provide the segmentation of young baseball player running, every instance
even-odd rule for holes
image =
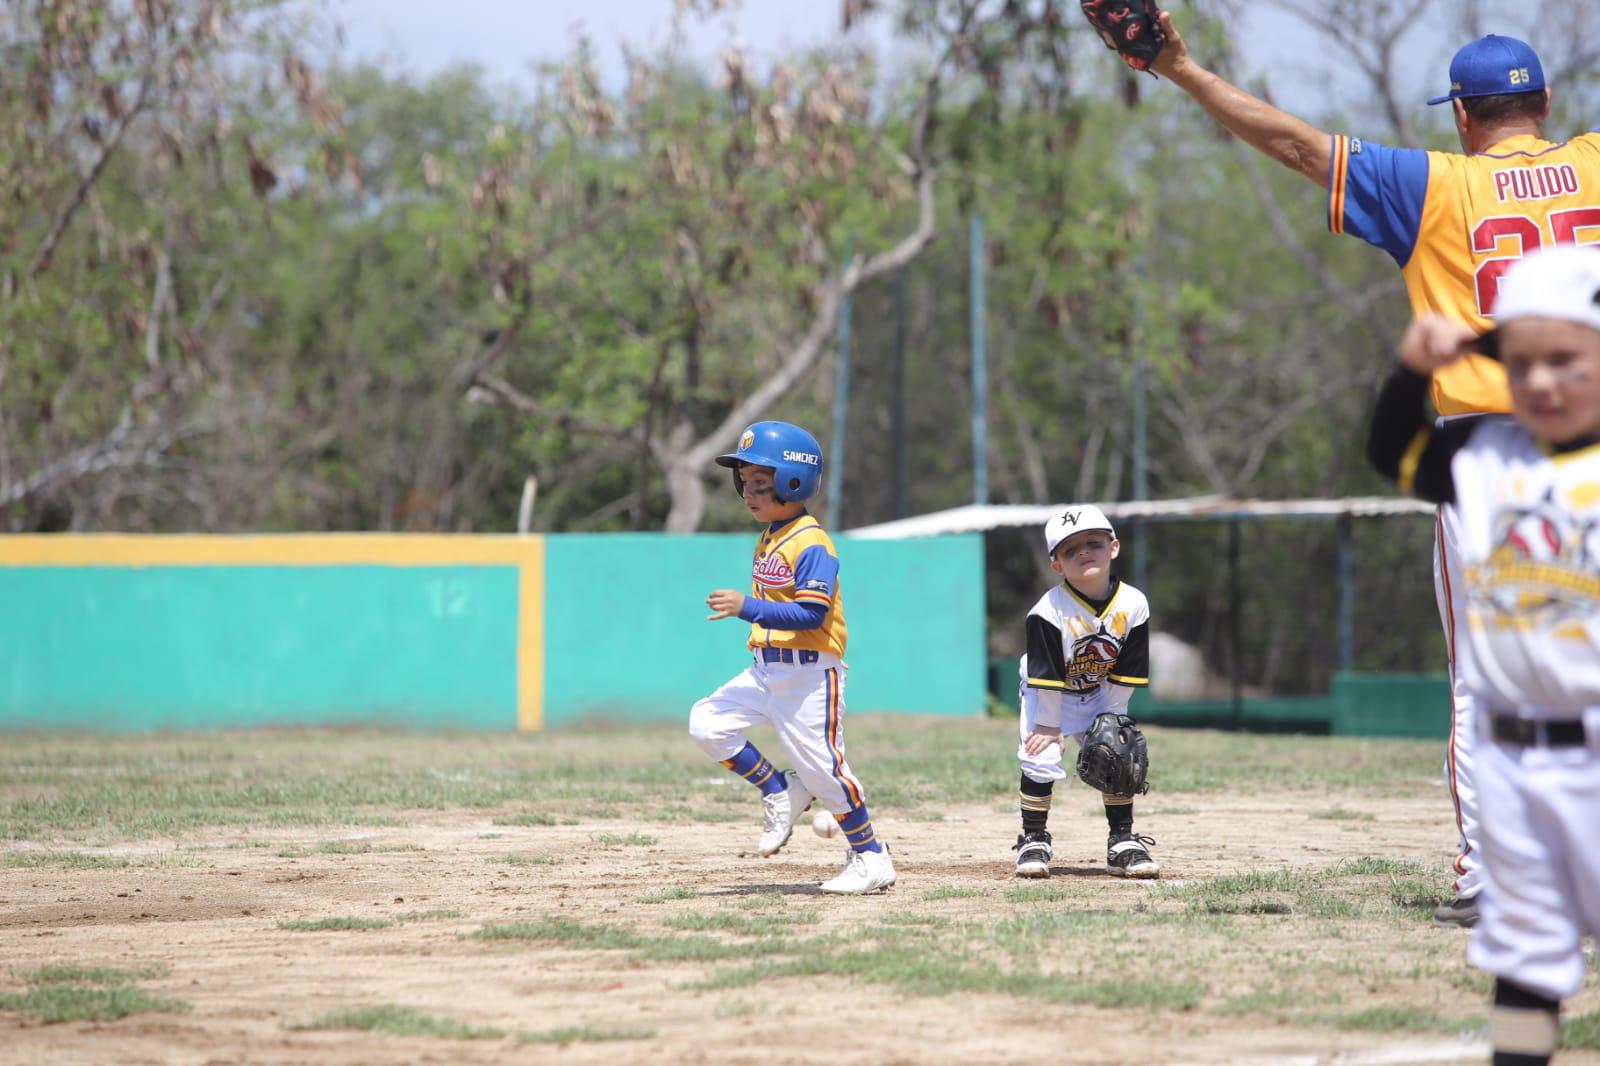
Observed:
[[[1500,284],[1494,329],[1480,338],[1470,327],[1435,316],[1420,319],[1406,332],[1399,365],[1384,387],[1374,413],[1368,452],[1378,470],[1427,500],[1454,504],[1460,520],[1466,616],[1459,632],[1471,644],[1466,681],[1477,708],[1485,888],[1468,958],[1496,978],[1490,1029],[1496,1064],[1546,1064],[1559,1042],[1559,1001],[1579,991],[1584,975],[1583,934],[1600,935],[1600,850],[1593,845],[1600,816],[1600,251],[1567,247],[1534,252],[1511,267]],[[1507,373],[1515,420],[1492,416],[1431,426],[1423,409],[1431,374],[1468,351],[1499,358]]]
[[[1063,779],[1063,734],[1072,735],[1079,745],[1099,714],[1123,715],[1134,688],[1148,685],[1148,601],[1142,592],[1111,574],[1111,564],[1121,551],[1112,525],[1098,507],[1072,505],[1046,523],[1045,538],[1050,568],[1064,579],[1035,603],[1026,616],[1026,652],[1020,661],[1020,801],[1022,830],[1015,845],[1017,877],[1048,878],[1053,842],[1047,827],[1054,782]],[[1104,793],[1103,798],[1109,833],[1106,869],[1115,876],[1156,878],[1160,868],[1148,851],[1156,841],[1134,833],[1134,795]]]
[[[764,813],[758,854],[771,857],[787,843],[799,818],[816,797],[834,815],[850,847],[842,871],[819,887],[826,893],[865,894],[889,888],[897,878],[887,847],[877,839],[860,784],[845,761],[843,731],[846,629],[838,576],[839,564],[831,539],[803,504],[818,489],[823,465],[820,446],[810,433],[792,424],[764,420],[745,429],[735,452],[717,457],[718,464],[732,469],[734,487],[755,519],[765,524],[753,559],[751,595],[719,588],[707,596],[711,621],[736,617],[751,623],[747,643],[754,659],[749,667],[692,707],[688,731],[703,751],[762,790]],[[745,731],[760,721],[769,721],[797,769],[781,773],[745,736]]]

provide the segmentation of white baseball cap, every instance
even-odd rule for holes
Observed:
[[[1502,278],[1494,308],[1496,327],[1482,337],[1477,345],[1485,354],[1496,355],[1498,326],[1512,320],[1528,317],[1543,317],[1579,323],[1600,331],[1600,249],[1582,246],[1560,245],[1538,250],[1516,261]]]
[[[1051,555],[1060,543],[1073,535],[1091,530],[1103,530],[1115,537],[1114,528],[1106,516],[1098,507],[1091,505],[1071,505],[1049,519],[1045,529],[1045,537],[1047,545],[1047,555]]]

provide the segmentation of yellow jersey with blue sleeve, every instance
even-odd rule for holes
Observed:
[[[751,648],[775,648],[823,652],[844,656],[847,632],[839,581],[839,563],[834,544],[813,515],[803,512],[793,518],[769,524],[759,538],[753,561],[751,594],[747,596],[739,617],[752,623],[747,645]]]
[[[1600,243],[1600,130],[1559,143],[1519,134],[1473,155],[1388,147],[1354,138],[1334,135],[1329,177],[1328,223],[1333,233],[1348,233],[1386,250],[1401,268],[1413,313],[1437,312],[1485,331],[1490,328],[1501,277],[1518,258],[1546,245]],[[1434,374],[1432,388],[1434,408],[1441,415],[1510,411],[1510,398],[1503,368],[1494,360],[1471,354]]]

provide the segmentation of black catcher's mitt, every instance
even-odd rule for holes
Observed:
[[[1080,6],[1091,25],[1100,35],[1107,45],[1117,51],[1123,60],[1135,70],[1147,71],[1167,41],[1158,21],[1159,5],[1152,0],[1080,0]]]
[[[1130,716],[1107,712],[1097,716],[1084,735],[1077,762],[1077,771],[1082,781],[1103,793],[1116,796],[1130,796],[1147,792],[1148,759],[1146,739]]]

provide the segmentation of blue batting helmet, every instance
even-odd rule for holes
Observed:
[[[716,464],[733,469],[736,489],[743,493],[738,468],[740,462],[774,468],[775,498],[783,503],[803,501],[815,494],[821,481],[823,459],[820,445],[810,433],[798,426],[781,421],[763,421],[751,425],[740,435],[737,451],[716,457]]]

